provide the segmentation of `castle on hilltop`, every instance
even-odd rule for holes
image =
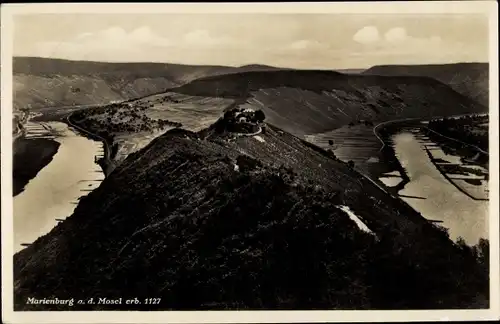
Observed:
[[[228,132],[244,134],[253,134],[259,132],[261,129],[261,125],[265,119],[265,113],[261,110],[254,111],[253,109],[245,108],[233,108],[225,112],[220,122],[219,130],[223,130]]]

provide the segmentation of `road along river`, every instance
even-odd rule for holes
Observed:
[[[26,126],[26,139],[44,137],[49,137],[61,144],[50,163],[40,170],[34,178],[30,180],[21,193],[14,197],[13,207],[14,211],[14,249],[16,253],[23,248],[23,244],[33,243],[37,238],[49,232],[59,222],[72,214],[77,205],[79,198],[86,195],[91,191],[99,186],[104,177],[102,170],[95,162],[95,157],[103,157],[103,146],[101,142],[93,141],[79,135],[65,124],[60,122],[49,122],[41,123],[29,122]]]

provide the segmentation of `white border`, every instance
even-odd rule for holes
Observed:
[[[440,2],[410,1],[391,2],[309,3],[178,3],[150,4],[132,3],[128,4],[118,3],[78,4],[74,3],[36,4],[17,4],[1,5],[1,142],[2,242],[2,321],[6,323],[155,323],[210,323],[333,322],[337,321],[350,322],[359,321],[382,322],[407,321],[452,321],[494,320],[500,317],[499,229],[498,178],[498,14],[497,2],[492,1],[444,1]],[[13,16],[21,14],[39,14],[42,13],[118,13],[127,14],[179,13],[303,13],[382,14],[482,14],[490,17],[490,132],[490,223],[491,268],[490,279],[490,310],[402,311],[251,311],[141,312],[130,311],[80,312],[13,312],[13,249],[12,230],[13,226],[12,213],[12,90],[12,56]]]

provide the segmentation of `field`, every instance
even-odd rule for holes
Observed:
[[[131,104],[136,105],[146,104],[150,107],[143,112],[150,118],[155,119],[167,119],[182,124],[182,128],[192,131],[198,131],[214,123],[222,114],[225,108],[231,105],[235,101],[231,99],[185,95],[171,92],[152,96],[142,99],[130,102]]]
[[[346,162],[352,160],[358,167],[367,172],[370,171],[374,164],[379,164],[381,158],[380,151],[382,144],[376,137],[373,132],[373,126],[358,125],[352,126],[344,126],[335,130],[328,132],[305,136],[306,140],[326,150],[331,149],[339,159]]]
[[[180,127],[192,131],[197,131],[207,127],[215,122],[220,116],[225,108],[233,103],[232,99],[198,97],[172,93],[167,93],[134,100],[98,107],[82,109],[73,113],[71,119],[73,123],[105,139],[110,147],[110,157],[113,161],[113,165],[119,164],[130,154],[139,150],[144,147],[154,139],[172,128]],[[53,116],[58,112],[52,112]]]

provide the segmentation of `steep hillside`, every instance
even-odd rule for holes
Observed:
[[[349,75],[330,71],[283,70],[275,71],[237,73],[198,79],[169,91],[198,96],[233,98],[242,107],[264,110],[269,122],[287,131],[297,135],[325,132],[360,120],[368,120],[372,122],[378,122],[392,119],[441,116],[473,112],[486,112],[487,108],[456,92],[444,84],[431,78],[402,76],[392,77],[353,74]]]
[[[391,76],[424,76],[431,77],[448,85],[458,92],[486,106],[489,105],[489,63],[457,63],[454,64],[418,65],[385,65],[375,66],[363,72],[365,74]]]
[[[29,107],[35,108],[57,106],[100,104],[142,97],[172,88],[201,77],[241,71],[248,71],[273,70],[277,68],[263,65],[250,65],[239,67],[213,66],[199,66],[159,63],[116,63],[81,61],[28,57],[15,57],[13,61],[14,83],[14,109]]]
[[[350,168],[327,153],[271,125],[260,125],[259,135],[238,135],[224,131],[219,122],[198,134],[176,128],[157,138],[141,151],[132,154],[95,190],[81,200],[73,215],[14,257],[16,310],[69,309],[64,305],[31,305],[26,303],[27,297],[94,298],[95,304],[82,305],[74,304],[70,309],[179,309],[326,309],[487,307],[487,260],[472,253],[470,249],[453,245],[442,230],[429,223],[400,200],[392,197]],[[98,304],[100,297],[124,299],[121,305]],[[137,298],[142,304],[125,305],[126,298]],[[145,298],[157,298],[157,305],[144,305]]]
[[[34,108],[55,106],[82,105],[105,103],[149,95],[200,77],[227,70],[232,68],[215,66],[195,66],[155,63],[113,63],[80,61],[27,57],[15,57],[13,61],[14,83],[14,108],[26,107],[30,105]]]

